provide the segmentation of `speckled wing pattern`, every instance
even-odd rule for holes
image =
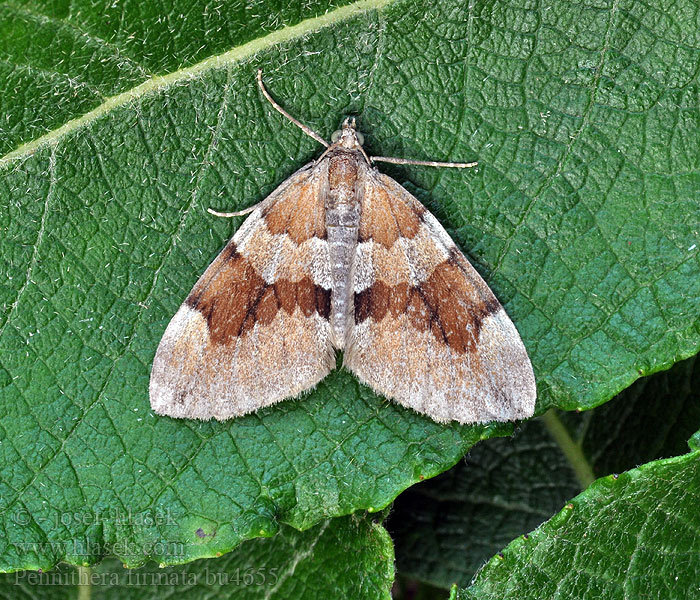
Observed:
[[[353,269],[354,307],[353,324],[348,333],[344,363],[363,382],[382,395],[440,422],[456,421],[463,423],[511,420],[533,415],[536,395],[535,382],[529,358],[515,327],[487,285],[463,255],[436,219],[408,192],[388,176],[372,169],[367,176]]]
[[[313,387],[336,365],[330,338],[330,271],[323,198],[318,170],[311,163],[295,173],[252,212],[227,245],[201,277],[166,329],[154,359],[150,383],[151,407],[158,413],[174,417],[222,420],[252,412]]]

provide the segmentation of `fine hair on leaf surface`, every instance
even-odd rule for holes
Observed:
[[[300,166],[318,157],[318,144],[273,114],[255,86],[256,69],[263,68],[270,93],[327,140],[347,115],[355,116],[369,155],[480,163],[471,171],[385,164],[383,170],[420,200],[448,232],[499,299],[519,331],[534,368],[538,391],[537,416],[553,408],[572,433],[565,411],[585,411],[605,403],[634,382],[696,354],[700,343],[699,124],[697,7],[688,0],[665,7],[617,0],[589,6],[563,3],[412,1],[269,3],[249,11],[231,2],[175,0],[167,10],[156,4],[101,3],[6,5],[0,10],[0,98],[0,275],[0,402],[0,570],[50,569],[62,561],[89,570],[110,553],[129,566],[180,564],[225,555],[253,538],[281,535],[292,544],[325,523],[383,509],[408,487],[451,469],[479,441],[512,434],[512,425],[444,426],[391,404],[338,367],[309,394],[227,423],[183,421],[157,417],[149,410],[148,383],[153,354],[171,316],[241,221],[217,219],[206,212],[208,206],[237,211],[259,202]],[[601,520],[590,502],[617,484],[616,503],[637,494],[651,517],[646,526],[634,515],[615,521],[641,533],[672,530],[659,511],[692,519],[695,454],[682,454],[675,439],[667,462],[655,463],[651,450],[628,475],[594,484],[590,495],[574,503],[576,532]],[[509,570],[526,555],[534,566],[561,531],[557,515],[531,547],[516,543],[503,552]],[[386,537],[357,534],[366,555],[385,567]],[[493,597],[503,593],[494,560],[480,573],[479,587],[489,578]],[[639,570],[664,553],[640,545],[632,557]],[[666,432],[679,417],[658,411],[655,425],[640,417],[638,423]],[[388,597],[387,573],[362,591],[366,597]],[[665,566],[662,573],[683,582],[695,567]],[[338,560],[344,573],[354,573],[350,551]],[[583,562],[572,590],[587,590]],[[654,488],[668,485],[667,498],[654,497]],[[269,563],[287,556],[272,548]],[[499,501],[514,497],[503,488]],[[600,534],[600,547],[613,541]]]

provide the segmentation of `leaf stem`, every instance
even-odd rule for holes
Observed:
[[[582,489],[586,489],[596,478],[593,471],[592,466],[584,454],[580,445],[572,437],[554,410],[555,409],[551,409],[542,415],[542,419],[550,434],[558,445],[569,462],[580,484]]]
[[[78,566],[78,600],[90,600],[92,591],[91,580],[92,569],[89,567]]]

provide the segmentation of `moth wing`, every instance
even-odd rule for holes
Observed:
[[[534,374],[526,351],[517,330],[487,285],[459,250],[441,225],[413,196],[388,176],[373,170],[367,179],[353,270],[353,307],[345,349],[345,364],[363,382],[384,396],[440,422],[471,423],[512,420],[533,415],[536,396]]]
[[[251,213],[224,249],[206,270],[167,327],[154,358],[150,382],[150,400],[154,412],[174,417],[223,420],[255,411],[313,387],[336,365],[330,338],[330,262],[325,232],[325,214],[318,169],[308,164],[282,184]]]

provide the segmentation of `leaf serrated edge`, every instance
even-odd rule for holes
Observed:
[[[473,595],[476,591],[482,573],[487,573],[492,569],[505,565],[509,557],[517,554],[524,545],[536,544],[542,538],[552,537],[549,529],[561,527],[571,518],[579,507],[592,502],[602,494],[607,494],[613,485],[624,485],[641,476],[647,471],[652,470],[660,466],[696,461],[700,461],[700,449],[695,449],[689,453],[649,462],[619,474],[611,474],[597,479],[589,486],[565,505],[561,510],[531,532],[520,536],[511,541],[503,550],[492,557],[477,571],[468,587],[459,589],[456,596],[457,600],[470,600],[477,597]],[[691,439],[695,438],[700,432],[698,432]]]

